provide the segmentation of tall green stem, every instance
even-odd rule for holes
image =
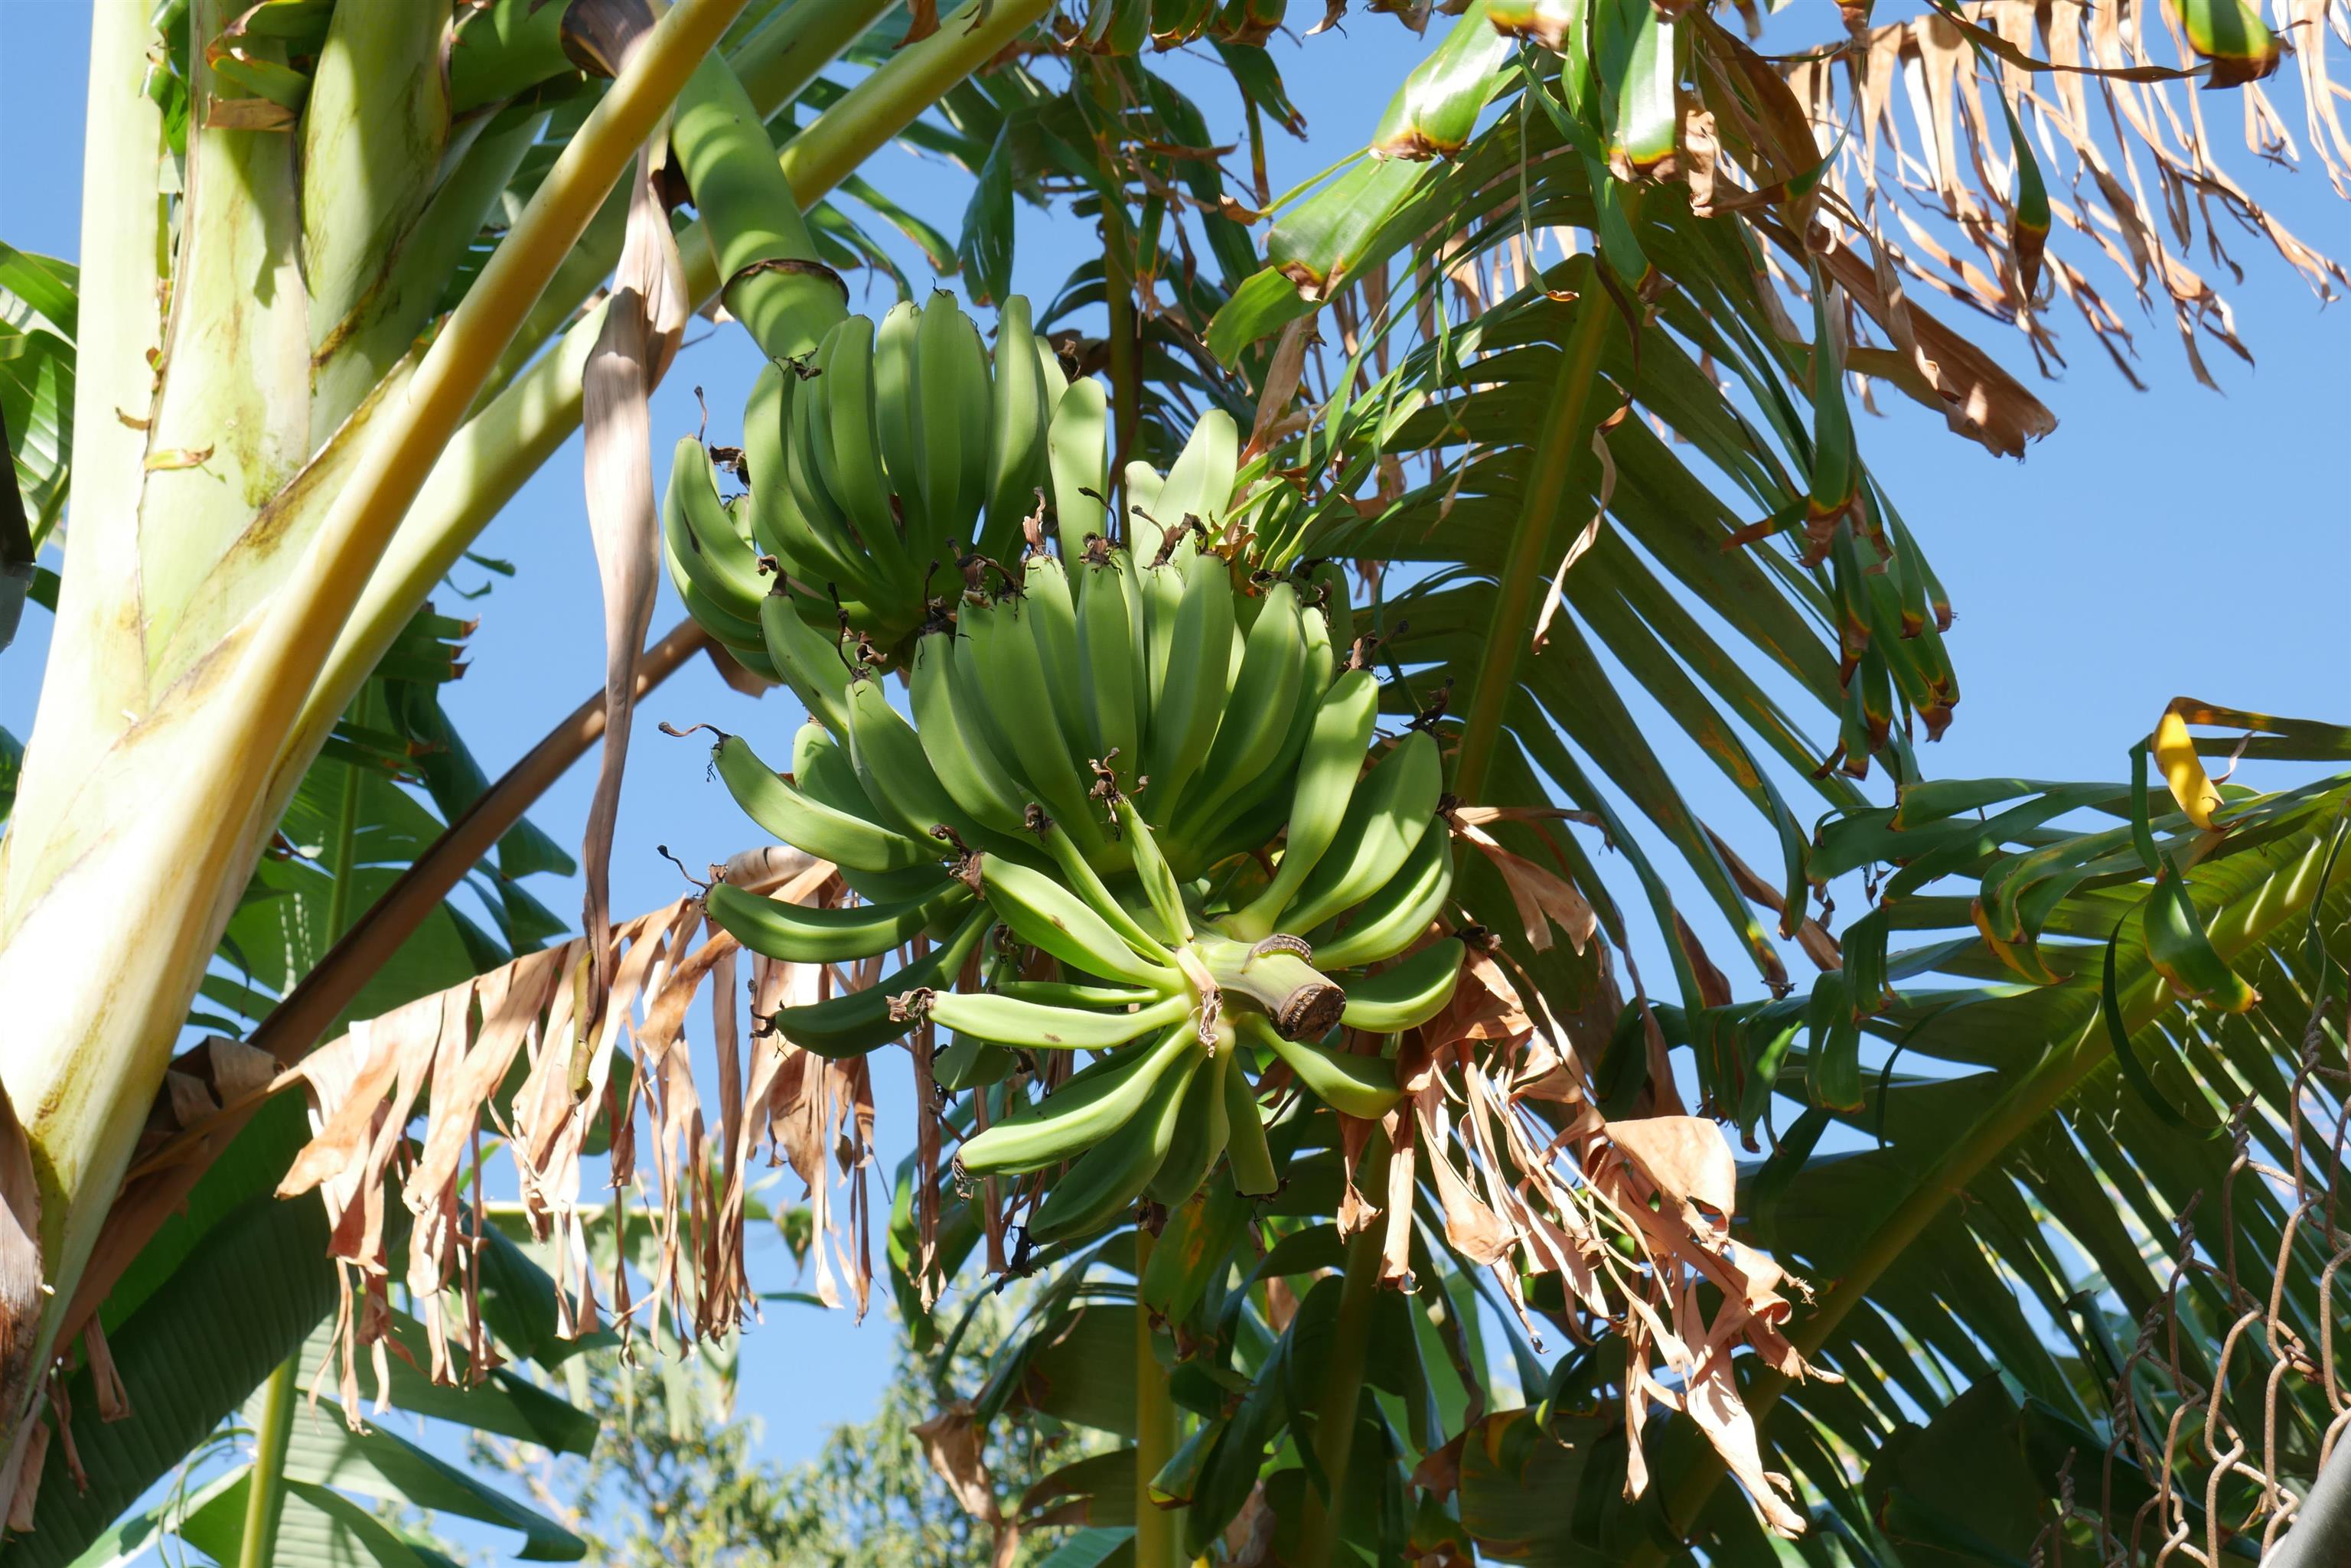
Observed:
[[[300,1354],[299,1349],[272,1371],[265,1385],[263,1411],[249,1477],[244,1527],[236,1568],[273,1568],[285,1494],[285,1464],[298,1396]]]
[[[1609,303],[1593,291],[1580,301],[1541,424],[1531,445],[1520,508],[1497,585],[1497,605],[1474,685],[1456,768],[1454,791],[1467,800],[1480,800],[1530,636],[1547,569],[1560,553],[1555,537],[1572,475],[1588,442],[1593,392],[1610,314]]]
[[[1328,1485],[1327,1498],[1309,1488],[1301,1531],[1300,1568],[1322,1568],[1334,1560],[1339,1531],[1347,1518],[1346,1485],[1366,1368],[1382,1256],[1383,1226],[1374,1224],[1356,1233],[1349,1242],[1332,1347],[1322,1381],[1322,1396],[1316,1420],[1315,1458]],[[1390,1147],[1384,1131],[1375,1130],[1360,1163],[1356,1186],[1374,1192],[1384,1190]]]
[[[1167,1374],[1156,1355],[1148,1309],[1144,1305],[1140,1283],[1155,1239],[1148,1230],[1138,1226],[1135,1234],[1137,1287],[1134,1317],[1134,1360],[1136,1430],[1134,1568],[1177,1568],[1179,1546],[1177,1537],[1180,1514],[1154,1506],[1149,1498],[1149,1484],[1172,1457],[1177,1442],[1177,1417],[1169,1389]]]

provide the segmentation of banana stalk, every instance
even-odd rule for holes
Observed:
[[[1136,1431],[1134,1492],[1135,1503],[1134,1568],[1178,1568],[1181,1515],[1176,1511],[1158,1508],[1150,1501],[1150,1485],[1175,1451],[1179,1437],[1179,1418],[1170,1394],[1167,1371],[1158,1357],[1150,1313],[1143,1302],[1141,1284],[1156,1238],[1145,1228],[1135,1230],[1135,1281],[1134,1366]]]
[[[702,62],[680,95],[671,137],[716,255],[722,300],[770,360],[803,358],[846,312],[847,285],[819,258],[789,181],[778,167],[761,116],[727,61],[715,53]]]
[[[255,1454],[249,1472],[246,1515],[240,1540],[237,1568],[273,1568],[285,1495],[285,1466],[298,1398],[301,1357],[299,1352],[272,1371],[266,1385],[262,1420],[256,1436]]]
[[[408,275],[405,289],[390,285],[402,249],[429,234],[439,238],[433,249],[465,244],[477,232],[525,148],[511,132],[538,117],[520,113],[500,127],[481,163],[454,185],[445,209],[431,212],[444,156],[451,150],[451,109],[439,59],[446,16],[430,5],[339,5],[334,10],[304,110],[299,138],[301,246],[316,391],[309,402],[309,444],[321,444],[402,354],[438,305],[440,285],[457,257]]]
[[[1382,1228],[1369,1225],[1350,1239],[1332,1344],[1324,1366],[1315,1434],[1315,1456],[1327,1485],[1327,1496],[1309,1487],[1300,1531],[1301,1549],[1295,1562],[1318,1567],[1337,1561],[1339,1522],[1347,1518],[1346,1481],[1358,1423],[1358,1413],[1370,1347],[1372,1313],[1381,1263]],[[1360,1162],[1359,1186],[1374,1193],[1384,1189],[1391,1149],[1385,1131],[1374,1129]]]

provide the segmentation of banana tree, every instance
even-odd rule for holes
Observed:
[[[590,1125],[620,1159],[642,1104],[657,1233],[648,1287],[678,1333],[728,1332],[747,1301],[739,1246],[744,1166],[761,1139],[789,1148],[813,1195],[830,1137],[865,1146],[866,1052],[911,1043],[926,1121],[893,1231],[898,1284],[919,1339],[946,1272],[1066,1265],[1039,1308],[1038,1352],[1094,1344],[1133,1374],[1071,1418],[1132,1437],[1126,1456],[1033,1500],[1065,1521],[1117,1471],[1137,1562],[1199,1552],[1243,1516],[1284,1555],[1631,1551],[1707,1533],[1722,1561],[1834,1526],[1849,1556],[1953,1548],[1926,1473],[1848,1406],[1792,1430],[1866,1322],[1981,1384],[1932,1313],[1861,1304],[1944,1213],[1945,1200],[2169,1014],[2119,959],[2093,1033],[2047,998],[2078,995],[2077,902],[2138,873],[2111,848],[1968,837],[1938,874],[1982,870],[1981,946],[2043,999],[2023,1022],[2050,1051],[2020,1086],[1901,1122],[1913,1186],[1875,1227],[1856,1266],[1818,1261],[1852,1237],[1786,1231],[1729,1176],[1714,1117],[1751,1130],[1782,1096],[1825,1118],[1865,1111],[1864,1030],[1906,1005],[1892,979],[1981,962],[1947,945],[1889,956],[1887,928],[1933,902],[1907,888],[1841,943],[1805,910],[1875,820],[1858,782],[2112,809],[2116,789],[1928,786],[1917,732],[1939,734],[1958,702],[1949,604],[1864,457],[1848,402],[1884,384],[1999,454],[2048,434],[2053,420],[2015,379],[1905,292],[1905,278],[2014,322],[2043,350],[2044,287],[2116,340],[2074,252],[2101,245],[2137,283],[2226,332],[2218,296],[2187,271],[2139,188],[2154,167],[2178,235],[2193,191],[2252,223],[2322,286],[2340,276],[2277,226],[2165,95],[2194,68],[2247,95],[2249,127],[2274,120],[2260,84],[2280,56],[2250,12],[2186,6],[2180,67],[2153,62],[2145,28],[1952,6],[1792,62],[1755,53],[1702,11],[1476,4],[1447,26],[1401,89],[1373,144],[1311,193],[1228,189],[1199,111],[1143,60],[1210,40],[1238,86],[1255,140],[1290,115],[1249,6],[916,7],[885,56],[876,5],[685,0],[658,21],[622,5],[497,0],[455,15],[291,0],[100,12],[94,42],[83,268],[16,265],[7,404],[31,546],[54,528],[68,430],[76,501],[40,717],[16,787],[0,883],[0,976],[17,1027],[0,1049],[12,1132],[5,1387],[16,1414],[175,1200],[169,1180],[213,1180],[253,1106],[178,1125],[181,1176],[124,1188],[194,998],[312,759],[371,726],[366,693],[428,592],[528,475],[585,416],[612,654],[599,716],[622,735],[656,559],[707,638],[810,716],[788,775],[720,737],[716,771],[761,826],[820,859],[748,862],[674,908],[606,929],[598,833],[583,935],[356,1030],[279,1090],[307,1084],[327,1129],[255,1160],[249,1181],[323,1187],[339,1216],[395,1178],[419,1218],[404,1281],[437,1367],[477,1339],[452,1154],[492,1100],[517,1124],[559,1322],[584,1332],[604,1277],[578,1236]],[[2330,904],[2325,795],[2227,801],[2218,816],[2168,737],[2175,798],[2193,829],[2125,806],[2155,880],[2134,939],[2179,995],[2233,1001],[2262,940]],[[687,306],[717,300],[769,361],[738,446],[681,444],[656,524],[642,398]],[[834,267],[887,254],[820,198],[839,187],[931,247],[1001,308],[992,350],[950,302],[847,320]],[[1066,198],[1102,225],[1102,255],[1040,311],[1008,296],[1010,201]],[[902,131],[962,160],[976,193],[954,246],[856,180],[865,155]],[[1660,723],[1693,737],[1751,805],[1781,853],[1774,877],[1699,819],[1649,737]],[[1071,1380],[1015,1357],[932,1446],[947,1484],[1018,1535],[975,1473],[976,1427]],[[1786,991],[1784,943],[1833,973],[1791,1007],[1736,1002],[1677,896],[1729,929],[1765,988]],[[361,959],[323,965],[263,1037],[298,1059],[359,1000]],[[678,1027],[707,979],[728,998],[708,1149]],[[1631,871],[1673,980],[1652,994],[1580,827]],[[483,852],[478,829],[380,907],[388,950]],[[338,1221],[380,1344],[400,1237]],[[1477,1328],[1483,1292],[1500,1315],[1531,1418],[1503,1407]],[[436,1092],[418,1150],[398,1145],[434,1053],[461,1051],[471,1088]],[[2302,57],[2316,155],[2341,159],[2324,44]],[[1792,1132],[1755,1182],[1834,1186]],[[1761,1247],[1839,1274],[1808,1315]],[[1813,1443],[1827,1458],[1784,1458],[1830,1500],[1808,1518],[1766,1465]],[[733,1033],[735,946],[758,955],[751,1042]],[[1810,786],[1854,832],[1815,836],[1787,796]],[[1547,1369],[1532,1350],[1537,1318],[1593,1351]],[[1528,1500],[1577,1480],[1572,1543]],[[1933,192],[1902,232],[1874,218],[1879,193]],[[1930,80],[1905,149],[1894,76]],[[2290,727],[2272,751],[2332,757],[2340,739]],[[1846,91],[1866,106],[1859,146],[1830,131]],[[392,1139],[355,1139],[394,1080]],[[872,67],[852,88],[818,78],[844,52]],[[2085,91],[2104,93],[2123,143],[2101,142]],[[2163,1528],[2219,1529],[2158,1497]],[[692,225],[664,212],[664,181],[694,203]]]

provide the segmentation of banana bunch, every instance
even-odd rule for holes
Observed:
[[[1100,1053],[1050,1096],[1008,1109],[962,1145],[957,1165],[971,1176],[1066,1169],[1050,1185],[1028,1228],[1040,1243],[1100,1229],[1144,1196],[1178,1204],[1224,1159],[1243,1193],[1274,1189],[1255,1079],[1276,1061],[1305,1090],[1349,1115],[1378,1116],[1400,1096],[1390,1060],[1336,1049],[1344,1030],[1389,1037],[1428,1021],[1449,1001],[1465,953],[1458,937],[1430,936],[1451,888],[1450,834],[1440,821],[1440,747],[1424,723],[1375,747],[1380,690],[1334,573],[1249,573],[1223,537],[1238,438],[1231,419],[1211,413],[1167,474],[1130,466],[1128,548],[1107,542],[1102,427],[1055,424],[1048,461],[1062,550],[994,557],[915,638],[904,662],[905,711],[893,705],[883,677],[842,642],[772,610],[761,618],[765,657],[810,705],[787,776],[734,736],[719,739],[713,766],[741,806],[773,835],[838,865],[863,904],[831,911],[780,904],[718,883],[707,894],[710,915],[753,951],[799,963],[859,959],[906,946],[916,955],[878,988],[777,1013],[770,1024],[804,1047],[829,1054],[868,1051],[925,1018],[953,1033],[937,1070],[948,1089],[983,1087],[1051,1050]]]
[[[747,402],[741,462],[752,491],[732,507],[723,505],[695,438],[679,442],[664,510],[664,551],[674,583],[698,622],[760,674],[778,676],[760,626],[766,601],[773,598],[820,629],[834,628],[844,612],[885,659],[925,620],[935,572],[953,582],[967,558],[1018,555],[1049,476],[1048,434],[1064,412],[1075,426],[1102,427],[1103,397],[1093,382],[1071,387],[1053,351],[1033,333],[1026,298],[1007,300],[993,351],[948,293],[936,292],[924,307],[901,302],[880,320],[852,315],[826,333],[807,361],[770,362]]]

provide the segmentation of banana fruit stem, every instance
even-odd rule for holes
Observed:
[[[1345,993],[1281,937],[1253,946],[1229,941],[1211,941],[1199,944],[1199,955],[1218,988],[1249,997],[1264,1008],[1284,1040],[1319,1040],[1336,1025],[1346,1004]]]
[[[1156,1507],[1150,1500],[1149,1485],[1172,1456],[1178,1441],[1177,1418],[1169,1391],[1167,1375],[1157,1356],[1149,1312],[1142,1301],[1141,1281],[1155,1239],[1148,1229],[1138,1226],[1135,1232],[1134,1387],[1136,1434],[1134,1568],[1177,1568],[1180,1562],[1178,1537],[1179,1512]]]
[[[1380,1266],[1382,1227],[1371,1226],[1350,1239],[1332,1346],[1322,1381],[1323,1396],[1316,1421],[1315,1456],[1328,1485],[1327,1499],[1309,1486],[1301,1532],[1300,1568],[1323,1568],[1334,1560],[1340,1523],[1347,1517],[1346,1482],[1368,1354],[1373,1310]],[[1357,1186],[1375,1191],[1384,1189],[1390,1149],[1384,1130],[1375,1130],[1360,1163]]]

